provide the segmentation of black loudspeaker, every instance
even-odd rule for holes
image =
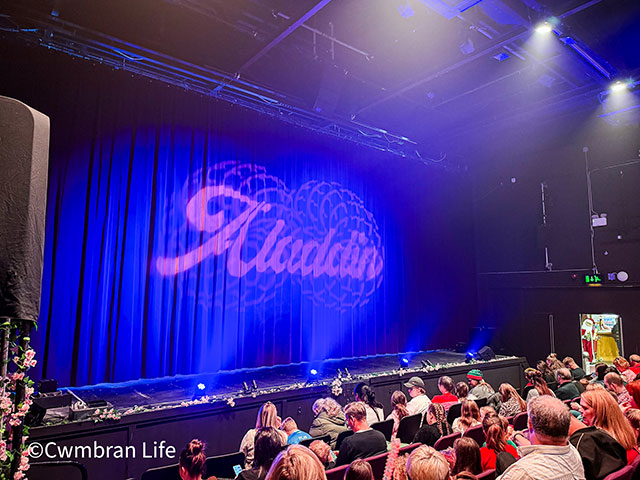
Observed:
[[[485,346],[479,350],[477,354],[478,356],[481,360],[486,361],[491,360],[496,358],[496,356],[492,348],[488,346]]]
[[[49,118],[15,99],[0,96],[0,317],[5,317],[36,321],[39,313],[44,241],[49,143]]]
[[[319,87],[317,96],[313,106],[314,111],[326,115],[332,115],[337,107],[343,87],[345,74],[342,70],[331,65],[325,65]]]

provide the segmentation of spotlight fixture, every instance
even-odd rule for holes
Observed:
[[[201,391],[205,390],[206,387],[204,383],[198,383],[197,388],[197,389]]]
[[[553,29],[552,25],[547,22],[544,22],[535,27],[535,33],[546,34],[550,33],[554,30]]]
[[[317,376],[318,372],[316,369],[311,369],[310,371],[310,375],[315,376]]]
[[[243,381],[242,386],[243,384],[243,390],[245,393],[249,393],[251,390],[249,386],[246,381]]]
[[[465,362],[468,363],[470,363],[476,360],[476,353],[471,351],[468,351],[466,354],[466,358]]]
[[[255,390],[259,389],[258,388],[257,384],[254,378],[252,381],[252,388]]]
[[[205,396],[205,392],[206,386],[204,383],[198,383],[195,390],[193,395],[192,400],[196,400],[201,398],[201,397]]]
[[[402,357],[400,360],[400,368],[407,368],[409,365],[409,359],[405,357]]]
[[[630,84],[628,82],[624,82],[619,80],[610,86],[610,91],[614,93],[623,91],[629,89]]]

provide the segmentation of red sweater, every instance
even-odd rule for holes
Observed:
[[[483,471],[495,469],[496,465],[496,460],[497,454],[494,450],[489,448],[485,446],[485,447],[480,448],[481,458],[481,463]],[[518,460],[518,455],[516,449],[512,445],[508,444],[506,446],[506,452],[510,453]]]
[[[453,403],[457,403],[459,402],[458,398],[454,395],[450,393],[445,394],[437,395],[432,398],[432,402],[434,403],[438,403],[443,404],[453,402]]]

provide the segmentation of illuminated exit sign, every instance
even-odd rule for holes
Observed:
[[[584,275],[584,281],[586,285],[598,285],[603,283],[604,279],[602,275],[598,274],[592,274],[590,275]]]

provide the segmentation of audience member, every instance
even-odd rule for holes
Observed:
[[[507,383],[502,383],[499,388],[499,392],[501,396],[501,406],[499,412],[500,416],[510,417],[526,411],[526,403],[511,384]]]
[[[361,459],[357,459],[351,462],[345,473],[344,480],[375,480],[371,466],[366,460]]]
[[[258,429],[265,427],[272,427],[276,429],[281,437],[283,447],[287,441],[287,436],[284,431],[279,430],[281,423],[278,417],[276,408],[274,404],[270,402],[266,402],[260,409],[258,413],[255,428],[248,430],[241,442],[240,447],[240,451],[244,453],[245,457],[245,469],[251,469],[253,466],[255,437]]]
[[[258,429],[255,438],[253,468],[243,471],[236,477],[240,480],[264,480],[269,470],[274,459],[283,448],[281,435],[277,430],[272,427],[263,427]]]
[[[636,444],[638,445],[640,442],[640,410],[636,408],[632,408],[625,411],[625,416],[629,422],[631,426],[634,431],[636,438]]]
[[[408,388],[408,392],[411,399],[407,405],[407,407],[409,414],[415,414],[419,413],[424,414],[431,402],[426,393],[424,381],[419,377],[415,376],[410,378],[408,382],[403,385]]]
[[[605,374],[604,380],[605,388],[616,395],[617,403],[623,408],[627,408],[631,407],[631,397],[624,385],[624,381],[621,375],[612,372]]]
[[[394,425],[392,433],[392,437],[395,438],[399,424],[400,420],[409,414],[407,407],[407,399],[405,394],[401,391],[397,390],[393,392],[391,399],[392,411],[386,419],[394,419]]]
[[[297,424],[293,418],[288,417],[282,421],[281,427],[287,436],[287,445],[297,444],[304,440],[312,438],[309,434],[298,429]]]
[[[639,454],[636,449],[637,441],[634,431],[614,399],[606,390],[600,389],[593,390],[585,391],[581,396],[580,406],[584,424],[588,426],[595,426],[602,429],[608,433],[622,445],[627,452],[627,458],[629,463]]]
[[[277,455],[265,480],[326,480],[326,475],[322,465],[314,453],[310,450],[300,445],[292,445]]]
[[[557,358],[557,354],[553,353],[552,353],[547,356],[546,361],[547,366],[554,375],[555,377],[555,372],[559,369],[564,367],[563,363]]]
[[[536,365],[537,369],[542,375],[542,377],[548,386],[551,390],[555,390],[556,384],[555,374],[553,370],[549,366],[547,362],[543,360],[539,360]]]
[[[455,419],[452,426],[453,431],[463,433],[469,428],[480,424],[480,413],[477,404],[474,400],[464,399],[462,402],[461,413],[461,417]]]
[[[477,480],[478,477],[469,472],[465,471],[459,473],[454,477],[455,479],[456,480]]]
[[[364,403],[367,411],[367,421],[370,425],[377,422],[383,421],[385,418],[384,416],[383,405],[375,399],[375,392],[367,385],[361,382],[357,384],[354,390],[355,401]]]
[[[339,434],[344,431],[348,430],[346,423],[346,419],[341,407],[336,401],[331,398],[323,398],[315,401],[312,407],[314,418],[309,430],[309,434],[313,437],[317,437],[327,435],[331,436],[329,444],[332,449],[336,449],[336,441]]]
[[[630,368],[636,375],[640,374],[640,355],[636,354],[632,354],[629,358]]]
[[[556,377],[558,386],[555,391],[555,395],[558,399],[563,400],[572,400],[575,398],[580,396],[580,392],[576,386],[573,382],[571,373],[569,369],[563,367],[556,370]]]
[[[482,423],[482,418],[483,420],[486,415],[497,415],[497,413],[496,409],[492,406],[488,405],[484,406],[479,409],[480,415],[480,420]]]
[[[315,440],[310,444],[309,448],[318,458],[323,465],[326,471],[327,470],[334,467],[336,458],[329,445],[325,442],[321,440]]]
[[[432,446],[436,443],[437,440],[443,436],[453,433],[452,429],[447,421],[446,412],[442,404],[432,403],[427,410],[426,421],[416,434],[413,440],[413,443],[421,443],[425,445]]]
[[[192,439],[182,451],[179,458],[179,475],[182,480],[202,480],[205,473],[206,454],[204,453],[205,444],[197,439]]]
[[[438,387],[441,394],[437,395],[432,398],[432,402],[442,404],[445,408],[445,410],[448,410],[450,406],[454,404],[459,402],[458,397],[455,395],[456,389],[455,383],[453,381],[450,376],[441,376],[438,381]]]
[[[514,458],[518,458],[516,448],[508,442],[507,432],[508,422],[505,418],[497,415],[486,415],[482,422],[483,430],[486,436],[486,443],[480,450],[482,466],[483,470],[496,469],[496,458],[499,453],[504,452],[511,454]]]
[[[460,402],[464,399],[468,397],[469,391],[469,387],[467,383],[463,382],[458,382],[456,385],[456,391],[455,393],[458,398]]]
[[[486,398],[488,399],[494,392],[493,388],[483,379],[483,373],[478,369],[471,369],[467,374],[468,383],[470,388],[468,397],[472,400],[476,400]]]
[[[414,450],[410,455],[406,466],[408,477],[412,480],[450,480],[449,468],[449,464],[442,454],[431,447],[425,446],[421,446]]]
[[[631,407],[636,409],[640,408],[640,380],[636,380],[631,382],[626,385],[626,388],[629,393],[631,397]]]
[[[585,480],[584,470],[580,456],[575,448],[568,441],[569,428],[572,415],[561,401],[548,395],[542,395],[528,402],[528,417],[529,429],[531,433],[529,442],[521,435],[517,436],[520,446],[518,452],[521,457],[518,461],[508,467],[500,479],[505,480]]]
[[[613,363],[616,368],[626,383],[632,382],[635,378],[636,375],[630,368],[629,362],[623,357],[620,356],[615,359]]]
[[[469,437],[462,437],[455,440],[453,447],[455,462],[451,469],[452,475],[456,475],[462,471],[466,471],[476,475],[480,474],[482,472],[482,468],[480,448],[475,440]]]
[[[408,480],[406,468],[407,461],[409,456],[407,453],[403,455],[399,455],[396,459],[394,463],[392,476],[391,480]]]
[[[336,463],[336,467],[347,464],[358,458],[365,458],[382,453],[387,452],[387,445],[385,437],[381,432],[371,429],[366,419],[366,409],[363,402],[354,402],[347,405],[344,409],[348,425],[355,433],[343,440],[341,445]]]
[[[578,366],[574,359],[568,356],[563,359],[564,366],[569,369],[574,380],[578,380],[586,376],[586,372],[582,368]]]
[[[608,475],[624,467],[627,463],[627,455],[625,449],[611,436],[605,431],[594,426],[587,427],[582,423],[572,416],[571,420],[569,441],[578,451],[582,460],[586,480],[602,480]]]
[[[539,370],[529,368],[525,370],[525,377],[532,386],[528,391],[526,398],[527,403],[531,400],[536,397],[545,395],[550,396],[555,396],[553,392],[550,389],[542,374]]]

